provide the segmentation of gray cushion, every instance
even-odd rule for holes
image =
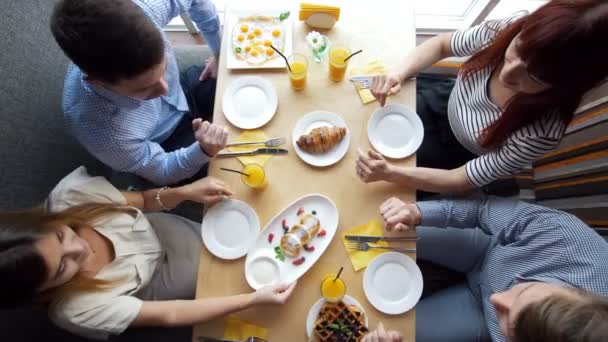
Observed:
[[[46,0],[29,0],[25,1],[2,1],[0,5],[0,24],[2,28],[0,63],[2,79],[0,83],[0,134],[2,141],[0,148],[0,159],[2,163],[0,178],[0,209],[10,209],[27,207],[40,203],[52,187],[64,176],[79,165],[84,164],[94,172],[101,171],[100,165],[75,141],[64,132],[61,97],[67,60],[54,41],[49,29],[48,20],[54,2]]]

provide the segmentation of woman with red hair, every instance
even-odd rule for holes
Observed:
[[[418,167],[398,167],[391,164],[375,151],[360,154],[356,164],[357,175],[365,182],[386,181],[430,192],[460,192],[482,187],[501,177],[517,172],[557,146],[583,95],[604,80],[608,74],[608,53],[604,45],[608,36],[608,2],[599,0],[552,0],[530,15],[518,15],[502,20],[489,21],[471,28],[439,35],[421,44],[389,75],[375,76],[371,91],[383,107],[389,92],[399,92],[401,83],[440,60],[452,56],[472,56],[463,66],[454,84],[444,80],[430,80],[418,76],[417,108],[425,127],[424,141],[418,152]],[[441,100],[442,89],[446,89],[444,104]]]

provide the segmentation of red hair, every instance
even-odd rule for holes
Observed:
[[[509,100],[501,116],[482,132],[480,144],[485,148],[495,148],[501,145],[511,134],[551,113],[557,112],[565,125],[570,122],[584,94],[605,79],[608,74],[608,54],[605,45],[608,38],[608,2],[601,0],[552,0],[531,14],[517,20],[498,33],[492,42],[474,55],[463,66],[459,75],[466,77],[479,70],[488,67],[496,67],[503,62],[506,50],[514,38],[519,35],[518,53],[522,61],[526,63],[528,72],[536,78],[551,85],[549,89],[537,94],[518,93]]]

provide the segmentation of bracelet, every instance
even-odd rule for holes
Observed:
[[[156,192],[155,198],[160,208],[164,211],[168,211],[172,210],[172,209],[165,206],[162,202],[160,196],[162,191],[163,191],[170,188],[166,186],[165,186],[161,188],[160,188],[157,193]]]

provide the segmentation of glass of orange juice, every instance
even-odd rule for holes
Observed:
[[[328,274],[323,280],[321,284],[321,293],[324,299],[329,302],[337,302],[341,300],[345,296],[346,292],[346,285],[341,278],[337,278],[335,274]]]
[[[261,190],[265,189],[268,184],[268,180],[266,176],[264,168],[258,164],[248,164],[243,168],[241,178],[243,183],[249,186],[254,189]]]
[[[345,75],[346,70],[348,65],[348,60],[345,60],[351,53],[350,49],[340,46],[335,46],[330,49],[329,55],[329,77],[332,81],[339,82],[343,80]]]
[[[293,54],[288,58],[288,62],[291,69],[289,73],[292,88],[295,90],[300,90],[304,89],[306,85],[307,75],[308,60],[304,55],[298,54]]]

